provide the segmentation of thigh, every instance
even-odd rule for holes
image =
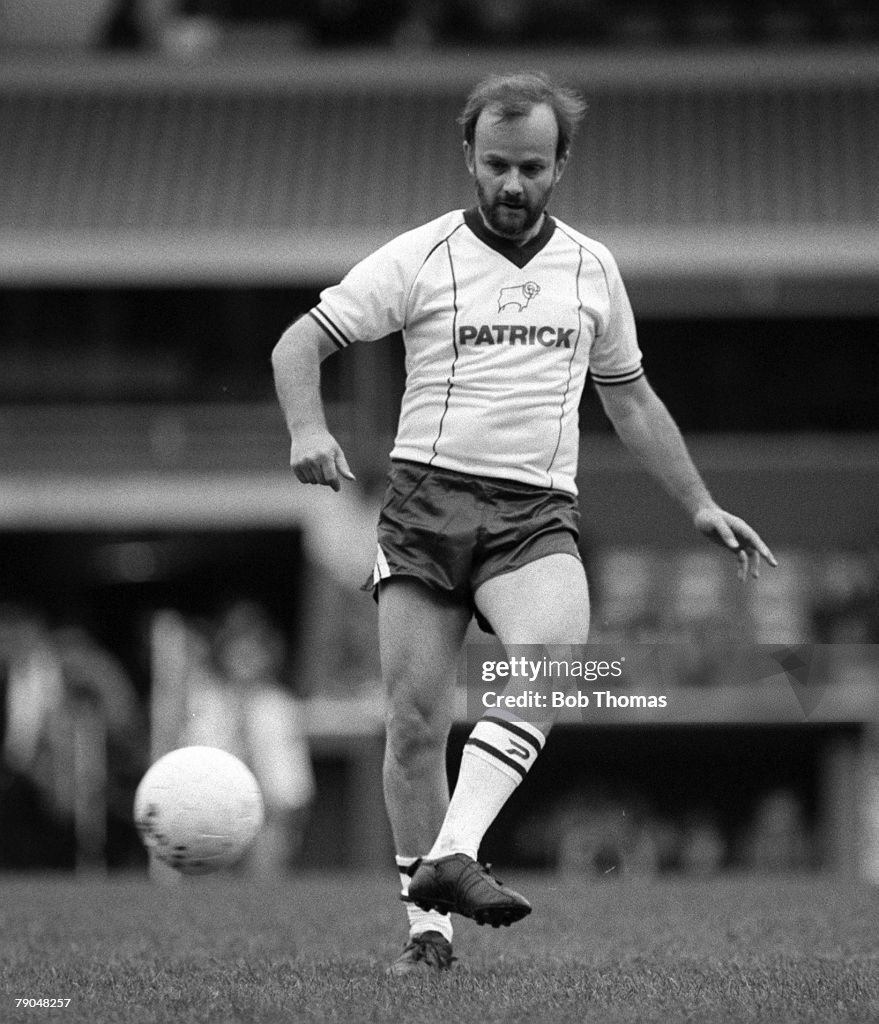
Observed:
[[[533,560],[518,568],[490,578],[480,585],[475,594],[475,602],[481,613],[491,624],[500,641],[506,646],[512,644],[582,644],[587,642],[590,613],[588,586],[582,562],[569,553],[554,553]]]
[[[471,612],[469,607],[413,578],[395,577],[383,582],[379,594],[379,641],[382,670],[389,711],[407,709],[429,719],[451,720],[459,657]]]

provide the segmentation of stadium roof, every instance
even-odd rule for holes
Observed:
[[[36,64],[8,62],[0,73],[0,232],[0,282],[239,282],[315,284],[336,278],[356,259],[399,231],[473,201],[454,120],[468,86],[483,72],[526,62],[513,55],[478,62],[448,55],[417,63],[373,55],[334,61],[302,56],[283,63],[173,63],[139,59]],[[552,205],[555,214],[613,246],[628,278],[700,280],[736,277],[759,306],[763,292],[753,282],[780,276],[801,282],[803,300],[818,282],[847,283],[847,296],[869,304],[867,282],[879,272],[879,132],[879,61],[875,52],[790,55],[556,56],[539,64],[584,90],[591,106],[575,153]]]

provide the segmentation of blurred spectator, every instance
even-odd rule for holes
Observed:
[[[200,744],[220,747],[241,758],[253,771],[262,789],[267,820],[245,865],[259,875],[272,876],[287,870],[299,851],[315,785],[301,701],[282,682],[287,653],[284,636],[259,604],[243,600],[233,604],[221,617],[215,630],[202,633],[201,657],[195,661],[186,685],[186,720],[179,739],[179,746]]]
[[[613,5],[606,0],[385,0],[378,5],[367,0],[302,0],[294,5],[284,0],[116,0],[100,36],[102,46],[128,49],[163,41],[178,52],[214,44],[229,26],[286,26],[287,32],[264,37],[327,48],[392,45],[399,50],[418,50],[441,45],[491,47],[548,46],[590,46],[605,44],[669,46],[678,44],[713,45],[791,41],[804,43],[873,38],[879,30],[879,16],[869,0],[764,0],[756,4],[735,0],[695,0],[683,5],[666,5],[657,0],[628,0]]]
[[[743,845],[743,861],[746,867],[758,871],[791,871],[802,870],[810,866],[809,841],[804,810],[800,798],[789,789],[776,789],[767,793],[760,799],[745,833]]]
[[[547,859],[562,875],[587,875],[597,877],[639,877],[657,875],[662,867],[667,837],[655,828],[644,802],[635,794],[612,795],[608,793],[596,792],[590,794],[572,793],[561,799],[551,810],[544,831]]]
[[[50,810],[50,801],[40,790],[32,774],[46,720],[61,701],[61,682],[56,663],[48,654],[48,629],[39,617],[22,607],[7,604],[0,608],[0,680],[2,720],[0,731],[3,747],[0,763],[0,868],[28,868],[69,866],[72,861],[72,835],[55,820]]]
[[[135,690],[121,664],[80,627],[50,631],[40,617],[25,610],[7,606],[0,614],[0,664],[5,684],[3,754],[8,793],[22,795],[29,789],[33,799],[23,801],[37,817],[44,815],[75,845],[71,854],[78,867],[101,868],[107,864],[110,831],[127,829],[131,836],[131,795],[146,762],[145,739],[146,732]],[[31,850],[32,867],[65,858],[60,851]],[[26,837],[33,821],[6,821],[6,825]],[[12,862],[23,860],[24,851],[7,842]]]
[[[720,872],[725,865],[727,858],[727,843],[711,809],[694,807],[687,810],[684,817],[680,838],[679,866],[683,873],[693,876],[710,877]]]
[[[714,809],[707,806],[688,806],[677,820],[659,813],[638,792],[623,789],[615,794],[608,790],[570,793],[562,797],[539,818],[523,824],[516,843],[533,861],[553,868],[563,875],[603,878],[651,878],[674,872],[696,877],[711,877],[724,870],[730,859],[729,844]]]
[[[402,51],[447,45],[483,47],[633,45],[671,46],[683,43],[704,46],[791,41],[803,43],[872,38],[879,32],[879,16],[870,0],[764,0],[756,4],[735,0],[695,0],[683,5],[668,5],[656,0],[628,0],[613,5],[606,0],[384,0],[379,5],[366,0],[301,0],[293,5],[285,0],[115,0],[101,33],[100,44],[108,48],[132,49],[157,43],[181,55],[215,46],[227,28],[285,27],[286,31],[264,34],[263,38],[326,48],[391,45]]]
[[[92,708],[100,714],[106,734],[108,771],[107,794],[108,805],[126,818],[131,816],[130,796],[146,766],[146,724],[133,683],[119,660],[107,651],[84,629],[78,626],[70,626],[54,631],[52,638],[61,669],[64,693],[61,715],[75,721],[79,712]],[[56,791],[63,793],[70,780],[56,781]],[[68,794],[67,798],[72,806],[74,794]]]
[[[51,644],[48,627],[37,615],[17,606],[6,605],[0,611],[0,662],[3,666],[5,686],[5,727],[3,739],[4,763],[13,770],[30,775],[35,774],[48,720],[63,701],[63,685],[59,663]]]

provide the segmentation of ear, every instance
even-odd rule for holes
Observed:
[[[464,157],[468,172],[473,177],[475,177],[475,156],[473,148],[469,142],[463,141],[463,147]]]
[[[557,184],[562,175],[566,165],[568,157],[568,153],[564,153],[560,158],[556,160],[554,171],[554,177],[553,184]]]

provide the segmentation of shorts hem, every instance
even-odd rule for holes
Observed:
[[[455,591],[430,578],[411,569],[394,570],[376,580],[371,576],[360,588],[363,592],[372,593],[373,597],[378,601],[378,593],[381,585],[396,579],[413,579],[423,584],[435,593],[447,598],[450,603],[456,603],[466,607],[472,604],[467,595]]]
[[[577,547],[577,538],[568,530],[560,529],[535,539],[503,565],[487,563],[485,573],[477,572],[471,582],[474,595],[486,581],[514,572],[528,564],[553,554],[568,554],[582,564],[582,558]],[[559,543],[560,536],[569,539],[571,544]]]

